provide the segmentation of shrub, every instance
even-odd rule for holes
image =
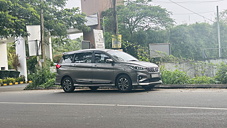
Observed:
[[[16,79],[14,78],[5,78],[7,79],[3,79],[3,83],[7,84],[11,83],[15,83]]]
[[[15,71],[9,71],[10,73],[9,72],[9,77],[16,78],[18,78],[20,73],[21,72]]]
[[[1,78],[0,80],[0,85],[2,85],[3,84],[3,80]]]
[[[35,69],[35,64],[36,66],[38,62],[37,61],[37,57],[36,56],[32,56],[32,57],[27,58],[27,66],[29,73],[34,73],[36,68]]]
[[[19,76],[21,77],[16,78],[16,82],[21,82],[21,81],[25,82],[25,77],[23,76]]]
[[[32,80],[32,84],[31,82],[25,89],[42,89],[48,87],[54,86],[55,74],[56,73],[52,73],[50,70],[50,66],[49,64],[45,64],[47,65],[41,68],[37,68],[35,72],[34,73],[29,75],[29,79]]]
[[[162,80],[164,84],[185,84],[189,83],[189,79],[190,79],[189,77],[185,72],[177,70],[173,71],[169,71],[165,69],[162,69],[161,72],[162,76]]]
[[[11,72],[4,70],[0,70],[0,77],[1,79],[9,77],[9,73]]]
[[[62,54],[58,54],[60,55],[55,55],[53,58],[53,62],[58,63],[59,63],[60,59],[62,58]]]
[[[55,78],[51,79],[50,79],[45,83],[39,86],[45,89],[48,89],[55,86]]]
[[[218,66],[218,72],[216,74],[215,79],[221,83],[222,84],[227,84],[227,65],[223,63],[222,62],[220,66]]]
[[[200,76],[192,78],[191,78],[189,83],[192,84],[215,84],[215,79],[210,77],[204,76]]]

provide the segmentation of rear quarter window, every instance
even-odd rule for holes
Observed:
[[[73,61],[73,54],[71,55],[63,55],[62,60],[61,58],[61,63],[72,63]]]
[[[77,63],[91,63],[92,61],[92,53],[90,52],[86,52],[84,53],[79,53],[75,54],[74,62]]]

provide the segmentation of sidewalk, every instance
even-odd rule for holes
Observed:
[[[0,92],[4,92],[13,91],[23,91],[24,89],[28,84],[20,84],[16,85],[12,85],[4,86],[0,86]]]

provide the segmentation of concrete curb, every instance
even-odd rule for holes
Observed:
[[[207,85],[201,84],[200,85],[196,84],[191,84],[179,85],[163,84],[159,84],[161,85],[157,85],[153,88],[160,89],[197,89],[195,88],[202,89],[214,88],[219,89],[227,89],[227,84],[211,84]],[[22,86],[20,87],[25,87],[30,83],[25,83],[23,84],[14,85],[16,84],[12,85],[2,86],[0,86],[0,88],[9,87],[14,88],[12,87],[17,87]],[[52,88],[55,89],[62,89],[60,88]],[[104,86],[103,88],[105,88]]]
[[[23,84],[32,83],[32,81],[25,81],[27,82],[22,81],[21,82],[9,83],[4,83],[0,84],[0,86],[5,86],[18,85]]]
[[[160,88],[167,89],[175,89],[180,88],[178,89],[189,88],[216,88],[223,89],[227,89],[227,84],[211,84],[207,85],[199,84],[192,84],[178,85],[172,85],[168,84],[166,85],[160,84],[162,85],[156,85],[155,88],[158,88],[162,89]]]

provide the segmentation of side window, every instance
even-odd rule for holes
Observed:
[[[77,63],[91,63],[92,59],[92,53],[90,52],[86,52],[88,53],[79,53],[75,54],[74,62]]]
[[[73,59],[73,54],[71,55],[63,55],[62,59],[62,63],[72,63]]]
[[[107,55],[103,53],[95,53],[95,63],[106,63],[106,59],[110,59],[111,58]]]

